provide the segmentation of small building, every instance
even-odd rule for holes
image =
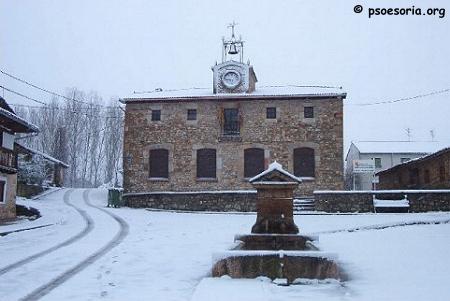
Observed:
[[[14,149],[18,157],[18,175],[19,179],[18,184],[18,194],[22,196],[28,196],[28,193],[22,194],[21,192],[28,190],[26,186],[30,184],[37,184],[41,187],[45,185],[57,187],[62,187],[64,183],[64,177],[65,171],[69,166],[68,164],[49,155],[45,153],[38,151],[23,144],[19,142],[15,142]],[[22,166],[30,163],[32,159],[37,157],[40,159],[42,167],[42,183],[28,183],[19,181],[22,178],[26,178],[27,175],[23,175],[20,173],[28,173],[28,170],[21,168]],[[34,168],[31,165],[30,168]]]
[[[406,189],[450,189],[450,146],[437,152],[400,164],[388,169],[378,172],[379,182],[378,187],[381,189],[391,190]]]
[[[17,163],[17,157],[14,150],[15,133],[33,133],[38,132],[38,128],[34,125],[30,123],[18,116],[2,97],[0,97],[0,179],[0,221],[15,219],[16,215],[16,203],[15,205],[17,182],[17,172],[18,168]]]
[[[352,142],[345,159],[346,163],[345,171],[346,185],[346,189],[357,190],[370,190],[379,188],[377,184],[378,180],[375,176],[375,173],[409,161],[413,159],[422,157],[443,148],[443,143],[432,141],[360,141],[356,142]],[[372,161],[374,168],[372,172],[362,173],[356,173],[354,170],[354,162],[361,161],[368,161]]]
[[[213,192],[252,190],[249,179],[266,169],[271,161],[278,161],[290,172],[302,180],[301,188],[296,190],[296,195],[312,196],[314,189],[343,189],[343,101],[347,95],[341,88],[309,86],[273,86],[259,87],[253,66],[243,61],[243,42],[236,38],[233,32],[230,40],[223,40],[223,51],[222,62],[212,67],[212,89],[168,90],[157,89],[153,91],[134,94],[121,100],[126,106],[124,132],[124,196],[130,206],[150,206],[149,198],[157,193],[202,192],[208,191],[211,197]]]

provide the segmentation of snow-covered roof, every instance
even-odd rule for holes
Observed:
[[[450,144],[450,142],[445,143],[436,141],[357,141],[352,143],[359,151],[361,153],[411,153],[426,154],[435,152],[445,147]]]
[[[376,173],[376,175],[382,174],[386,172],[390,172],[391,171],[396,170],[405,166],[408,166],[416,164],[418,162],[420,162],[428,160],[449,152],[450,152],[450,147],[446,147],[446,148],[441,149],[438,151],[421,157],[415,158],[406,162],[393,166],[393,167],[382,170]]]
[[[265,175],[271,173],[269,172],[278,171],[283,174],[295,181],[293,182],[301,183],[302,181],[300,178],[295,176],[283,169],[281,164],[280,164],[276,161],[274,161],[274,162],[270,164],[268,168],[264,171],[250,179],[249,180],[250,183],[254,182],[261,178]],[[263,184],[277,184],[277,182],[260,182]],[[280,182],[280,184],[286,184],[286,182]]]
[[[16,130],[18,131],[26,133],[31,132],[39,132],[39,128],[35,125],[30,123],[29,122],[10,111],[6,109],[0,107],[0,116],[8,118],[10,120],[16,124],[20,124],[21,128],[22,129]]]
[[[269,86],[257,87],[255,91],[251,93],[220,93],[214,94],[211,88],[196,88],[169,90],[157,89],[153,91],[139,92],[134,92],[133,94],[123,98],[123,102],[128,102],[150,100],[184,99],[186,100],[194,98],[214,99],[219,98],[256,98],[276,96],[291,97],[340,97],[345,98],[346,94],[341,87],[315,86],[295,86]]]
[[[39,156],[41,156],[45,159],[54,163],[62,166],[66,168],[70,167],[69,166],[68,164],[57,159],[45,153],[36,150],[26,146],[20,143],[16,142],[15,143],[15,144],[24,149],[30,153],[35,154]]]

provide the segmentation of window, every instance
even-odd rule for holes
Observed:
[[[227,108],[229,109],[224,109],[224,111],[223,118],[224,116],[223,133],[225,135],[240,135],[239,118],[239,112],[237,108]]]
[[[310,107],[304,107],[304,118],[314,118],[314,107],[312,107],[308,106]]]
[[[439,169],[439,178],[441,182],[445,181],[445,166],[443,165],[441,165]]]
[[[201,149],[197,150],[197,178],[216,178],[216,150],[214,149]]]
[[[294,163],[294,175],[300,177],[315,177],[315,153],[313,148],[298,148],[294,149],[293,159]]]
[[[187,120],[197,120],[197,110],[195,109],[188,109],[187,112]]]
[[[151,120],[154,121],[160,121],[161,119],[161,110],[152,110],[151,113]]]
[[[152,178],[168,178],[168,154],[169,154],[168,150],[164,149],[153,149],[155,150],[150,150],[149,165],[149,177]]]
[[[402,158],[400,159],[401,163],[405,163],[411,160],[409,159],[411,158]]]
[[[277,114],[276,107],[270,107],[266,108],[266,118],[269,119],[275,119],[277,118]]]
[[[382,159],[380,158],[374,158],[375,169],[376,168],[382,168]]]
[[[430,183],[430,174],[429,170],[425,170],[424,173],[424,183],[428,183],[426,184]]]
[[[244,177],[247,178],[253,177],[264,171],[265,168],[264,163],[264,149],[258,148],[249,148],[244,150]]]
[[[416,168],[409,170],[409,181],[411,185],[414,185],[419,184],[419,170]]]
[[[0,179],[0,203],[4,203],[6,201],[5,196],[6,181],[2,179]]]

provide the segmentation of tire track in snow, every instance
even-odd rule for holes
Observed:
[[[72,268],[63,273],[48,283],[38,288],[20,300],[23,301],[28,301],[37,300],[43,297],[86,268],[92,264],[122,242],[128,234],[129,230],[129,225],[123,219],[112,213],[102,208],[91,204],[89,200],[89,190],[85,190],[83,193],[83,197],[86,204],[91,207],[101,211],[108,215],[112,218],[119,224],[120,228],[114,237],[103,247]]]
[[[63,198],[65,204],[75,209],[82,217],[86,224],[82,231],[61,243],[42,251],[25,258],[0,269],[0,276],[12,270],[22,266],[28,263],[37,259],[53,252],[61,248],[72,244],[76,242],[85,236],[93,230],[95,224],[91,217],[85,211],[80,209],[69,202],[70,196],[73,192],[73,188],[65,192]]]

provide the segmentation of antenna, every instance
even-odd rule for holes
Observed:
[[[434,142],[435,140],[435,130],[433,129],[430,130],[431,141]]]
[[[408,137],[408,141],[411,141],[412,131],[412,129],[408,127],[408,128],[405,129],[406,133]]]

